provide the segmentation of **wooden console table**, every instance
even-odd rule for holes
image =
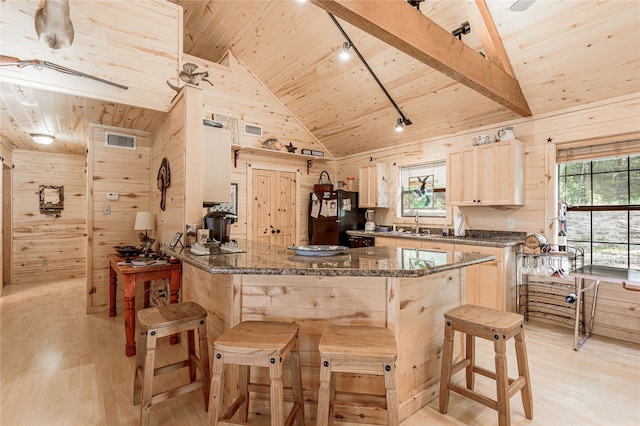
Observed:
[[[109,263],[110,283],[110,300],[109,317],[116,316],[116,305],[117,275],[120,275],[123,282],[124,298],[124,311],[126,342],[126,356],[132,356],[136,354],[135,333],[135,286],[137,282],[145,282],[145,289],[149,289],[149,284],[151,280],[170,279],[170,303],[178,303],[178,295],[181,284],[181,271],[182,267],[181,263],[157,266],[141,267],[134,267],[130,265],[118,265],[118,263],[125,260],[117,254],[108,254]],[[174,334],[171,338],[171,344],[178,343],[178,336]],[[148,296],[145,296],[145,305],[148,305]]]

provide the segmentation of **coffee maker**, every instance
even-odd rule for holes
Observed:
[[[226,212],[210,211],[203,218],[203,227],[210,230],[210,237],[221,243],[226,243],[230,241],[230,226],[237,221],[237,216],[233,214]]]

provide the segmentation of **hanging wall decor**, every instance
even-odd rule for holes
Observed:
[[[64,186],[44,185],[39,185],[40,213],[45,214],[57,215],[60,214],[64,206]]]
[[[166,204],[166,190],[170,185],[170,170],[169,163],[166,157],[162,161],[158,172],[157,179],[157,187],[161,192],[160,209],[165,212]]]

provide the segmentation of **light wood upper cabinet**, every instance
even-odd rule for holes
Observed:
[[[210,203],[231,202],[231,193],[230,189],[231,177],[231,173],[230,169],[231,165],[231,143],[230,132],[225,129],[207,126],[203,125],[202,142],[202,155],[203,203]]]
[[[369,163],[371,164],[359,167],[359,207],[364,208],[374,207],[385,208],[389,207],[388,193],[389,191],[389,168],[387,164],[383,163]]]
[[[472,206],[513,205],[524,205],[524,143],[516,139],[471,147],[448,153],[447,172],[447,197],[449,205]]]

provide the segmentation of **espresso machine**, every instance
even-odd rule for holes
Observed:
[[[203,227],[210,230],[210,238],[224,244],[230,242],[230,231],[231,225],[237,221],[237,216],[228,212],[210,211],[203,218]]]

